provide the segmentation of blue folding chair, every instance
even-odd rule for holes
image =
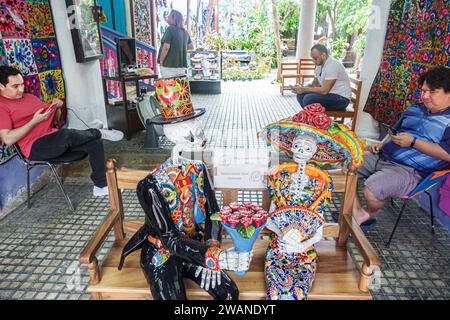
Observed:
[[[450,170],[440,170],[442,171],[437,171],[430,174],[420,182],[417,185],[408,195],[400,197],[405,200],[402,206],[396,222],[388,241],[385,246],[387,247],[389,246],[397,227],[408,201],[413,198],[417,196],[423,192],[428,195],[430,205],[431,221],[431,225],[432,233],[435,234],[434,225],[434,218],[432,198],[430,193],[428,191],[430,190],[443,180],[450,174]]]

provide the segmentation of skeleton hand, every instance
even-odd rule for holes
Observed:
[[[229,270],[234,271],[247,271],[253,256],[253,250],[249,252],[238,252],[233,248],[231,248],[221,252],[219,256],[219,265],[221,269]]]
[[[280,242],[280,248],[284,251],[290,253],[295,253],[304,252],[306,248],[302,242],[302,238],[303,238],[299,230],[295,229],[290,229],[285,235],[281,237]]]
[[[208,269],[201,266],[199,266],[196,271],[195,273],[195,277],[198,277],[201,273],[201,282],[200,286],[207,291],[208,291],[210,287],[213,289],[217,286],[220,286],[221,282],[221,272]]]
[[[285,251],[291,253],[305,252],[308,248],[321,240],[323,235],[323,226],[317,229],[317,230],[312,237],[305,241],[302,241],[302,237],[300,231],[295,229],[292,229],[284,235],[281,239],[280,244],[280,248]]]

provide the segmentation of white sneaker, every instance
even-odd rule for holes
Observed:
[[[96,197],[103,197],[109,194],[108,190],[108,186],[106,186],[102,188],[95,186],[93,188],[93,195]]]
[[[115,141],[119,141],[122,140],[124,135],[123,132],[116,130],[99,129],[99,130],[101,133],[101,138],[105,140]]]

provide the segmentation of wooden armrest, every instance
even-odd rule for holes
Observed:
[[[379,258],[375,250],[366,237],[360,227],[357,223],[352,216],[344,214],[343,216],[344,220],[354,241],[358,247],[361,253],[364,257],[367,267],[372,268],[375,266],[381,266],[382,263]]]
[[[118,209],[111,209],[93,236],[85,247],[81,253],[79,257],[79,263],[88,265],[97,260],[95,256],[97,252],[112,229],[118,218],[120,218],[120,213]]]

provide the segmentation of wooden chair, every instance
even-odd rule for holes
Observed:
[[[123,204],[120,189],[135,189],[139,181],[150,172],[122,168],[118,171],[115,160],[108,160],[107,165],[107,175],[109,191],[110,211],[80,255],[79,262],[88,266],[90,277],[90,284],[88,290],[91,294],[93,299],[152,299],[151,293],[140,265],[140,252],[137,251],[129,255],[121,272],[117,269],[122,249],[126,243],[128,237],[138,230],[143,223],[143,220],[129,220],[124,218]],[[316,246],[319,258],[316,280],[309,295],[309,299],[356,299],[360,300],[372,298],[368,290],[370,282],[375,270],[380,267],[381,263],[374,249],[364,235],[359,226],[352,218],[352,205],[356,192],[356,183],[357,179],[355,170],[349,170],[348,175],[340,171],[332,174],[336,192],[344,192],[339,223],[328,223],[324,228],[324,238],[335,238],[331,240],[322,240]],[[266,299],[266,294],[264,272],[264,259],[268,240],[258,239],[254,247],[254,256],[249,269],[245,276],[236,276],[233,272],[229,273],[236,283],[240,292],[240,299]],[[350,233],[364,258],[364,262],[359,272],[346,248],[346,243]],[[96,256],[99,249],[103,244],[108,235],[113,229],[116,241],[100,267]],[[210,299],[209,295],[192,281],[185,279],[188,299]],[[217,189],[223,192],[223,204],[237,200],[239,190],[233,189]],[[263,207],[268,208],[270,200],[266,190],[260,189],[263,193]],[[230,240],[223,240],[222,246],[227,247],[231,246]]]
[[[352,123],[351,129],[354,131],[356,126],[357,119],[361,93],[362,81],[358,79],[350,77],[350,81],[352,94],[349,106],[347,106],[346,110],[340,111],[326,111],[326,114],[334,119],[337,123],[344,123],[345,119],[351,119]]]
[[[280,92],[283,96],[285,90],[291,91],[290,86],[286,82],[287,79],[294,79],[296,85],[304,85],[304,80],[310,78],[314,79],[314,75],[315,65],[312,59],[300,59],[298,63],[281,63],[281,79]]]

